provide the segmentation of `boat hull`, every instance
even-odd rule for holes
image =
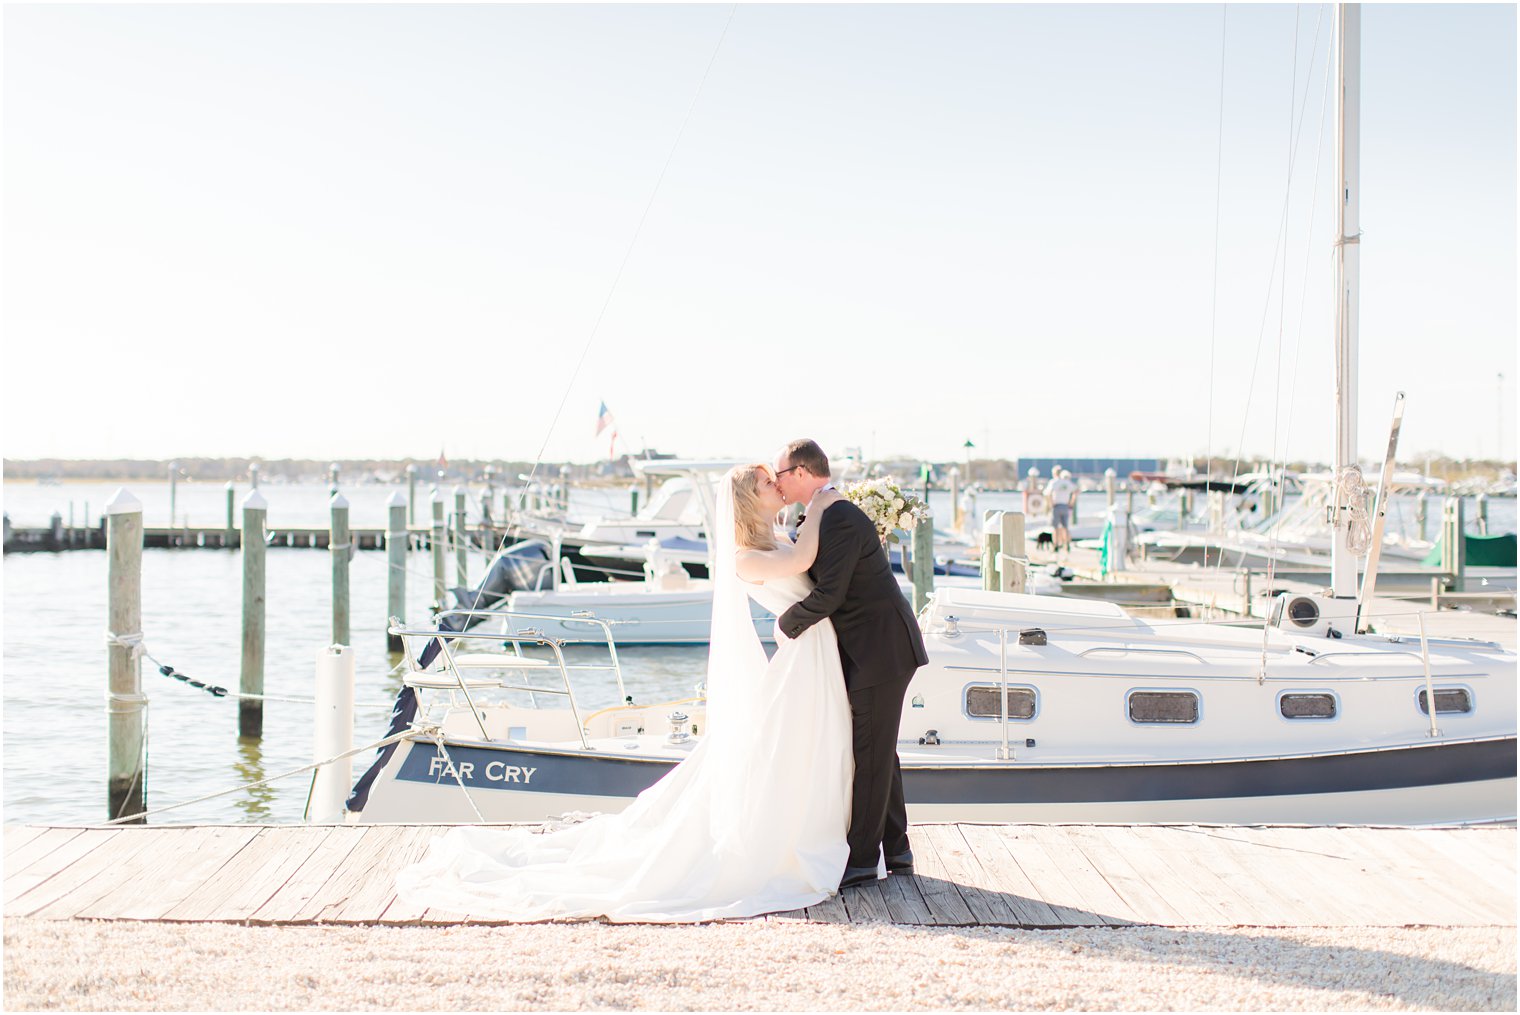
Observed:
[[[1513,736],[1288,757],[1192,762],[1125,764],[1069,764],[977,759],[939,759],[924,751],[903,756],[903,776],[910,820],[948,821],[1356,824],[1420,825],[1514,821],[1516,814],[1516,742]],[[362,819],[368,822],[542,821],[569,811],[617,811],[675,766],[676,758],[625,757],[591,751],[512,745],[446,743],[447,761],[432,742],[410,741],[392,758]]]

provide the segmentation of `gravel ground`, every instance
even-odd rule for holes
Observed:
[[[738,1010],[1239,1009],[1282,1010],[1367,1009],[1516,1010],[1516,934],[1514,928],[1091,929],[1054,931],[753,923],[674,927],[557,924],[508,927],[270,927],[10,919],[4,926],[4,1007],[9,1010],[569,1010],[596,1009]]]

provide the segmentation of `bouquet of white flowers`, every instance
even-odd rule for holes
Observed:
[[[900,488],[892,477],[882,477],[849,484],[840,491],[850,501],[856,505],[872,520],[883,543],[899,543],[898,530],[910,530],[930,516],[927,504]]]

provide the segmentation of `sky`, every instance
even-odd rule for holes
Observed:
[[[5,457],[465,458],[594,461],[614,450],[765,458],[789,438],[811,435],[832,451],[941,460],[1045,455],[1244,456],[1329,461],[1332,447],[1334,101],[1327,101],[1334,8],[1329,5],[104,5],[6,5],[3,12],[3,444]],[[1514,456],[1516,344],[1516,22],[1514,5],[1363,6],[1359,450],[1369,460],[1385,448],[1395,391],[1408,393],[1400,455]],[[594,430],[601,402],[616,420],[617,446]]]

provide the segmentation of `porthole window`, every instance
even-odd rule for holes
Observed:
[[[1288,719],[1334,719],[1337,714],[1337,704],[1334,695],[1326,693],[1285,693],[1279,697],[1279,707],[1281,715]]]
[[[1437,688],[1435,692],[1436,710],[1438,714],[1459,714],[1472,712],[1473,705],[1471,692],[1464,688]],[[1422,714],[1429,714],[1428,707],[1427,691],[1423,688],[1418,691],[1418,707]]]
[[[1194,724],[1199,720],[1200,701],[1198,693],[1189,691],[1132,691],[1128,698],[1129,717],[1134,723],[1155,724]]]
[[[965,697],[966,711],[972,718],[1001,718],[1002,713],[999,702],[1000,686],[985,686],[977,685],[966,688]],[[1007,714],[1010,719],[1028,720],[1034,718],[1036,702],[1036,692],[1034,688],[1009,686],[1007,690]]]

